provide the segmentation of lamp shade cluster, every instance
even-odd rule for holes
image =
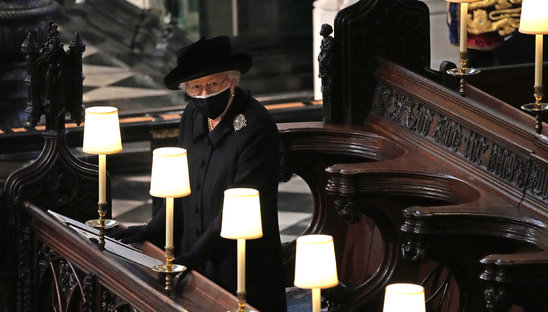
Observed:
[[[187,152],[185,149],[177,147],[161,147],[163,148],[158,148],[153,151],[153,157],[151,175],[150,195],[157,197],[168,198],[173,198],[186,196],[191,193],[188,173]]]
[[[229,239],[254,239],[262,237],[262,228],[260,204],[259,191],[249,188],[232,188],[225,190],[222,216],[221,237]]]
[[[85,118],[83,142],[83,152],[91,154],[111,154],[121,152],[122,148],[118,111],[116,107],[106,106],[93,106],[85,109]]]

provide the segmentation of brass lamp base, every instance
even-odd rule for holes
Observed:
[[[540,103],[540,105],[536,103],[531,103],[520,106],[522,109],[533,113],[540,113],[545,111],[548,110],[548,103]]]
[[[157,265],[152,268],[152,270],[157,272],[160,273],[165,273],[165,284],[164,289],[168,294],[172,292],[173,290],[173,275],[182,271],[186,270],[186,267],[181,265],[173,264],[169,262],[163,265]]]
[[[111,227],[116,225],[117,221],[106,219],[105,218],[107,210],[107,203],[103,202],[98,202],[98,211],[99,219],[94,219],[86,221],[86,225],[99,229],[99,237],[98,246],[101,251],[103,251],[105,247],[105,232],[107,221],[109,221],[109,226]],[[112,223],[116,222],[116,224]]]
[[[156,265],[151,269],[154,271],[161,273],[167,273],[169,274],[174,273],[178,273],[186,270],[186,267],[182,265],[175,264],[171,264],[171,268],[169,268],[167,264],[162,264],[164,265]]]
[[[478,74],[481,70],[473,68],[468,68],[467,65],[468,56],[467,55],[467,51],[461,51],[460,54],[460,67],[447,70],[446,73],[455,77],[460,77],[460,82],[459,91],[461,95],[461,96],[465,96],[465,78],[466,76]]]
[[[255,310],[243,309],[230,309],[232,310],[227,310],[227,312],[256,312]]]
[[[245,308],[246,300],[246,292],[244,291],[239,291],[241,292],[237,292],[238,304],[238,308],[236,309],[227,310],[227,312],[255,312],[257,311],[247,309]]]
[[[95,228],[99,228],[103,227],[101,225],[100,219],[90,219],[92,220],[88,220],[84,223],[87,225]],[[109,229],[118,225],[119,223],[118,221],[111,219],[105,219],[104,222],[104,227],[105,229]]]
[[[167,293],[171,293],[173,289],[173,275],[177,273],[181,272],[187,269],[186,266],[171,263],[174,259],[174,246],[169,247],[165,247],[165,252],[166,260],[165,264],[161,265],[157,265],[152,268],[152,270],[161,273],[165,273],[165,285],[164,289]]]
[[[536,117],[536,122],[535,129],[537,134],[541,134],[542,132],[542,116],[543,112],[548,111],[548,103],[544,103],[536,102],[535,103],[531,103],[522,105],[521,108],[522,109],[531,113],[534,113]],[[539,100],[540,102],[540,97]]]
[[[459,77],[463,76],[474,75],[480,73],[481,71],[480,69],[472,68],[453,68],[447,70],[447,73],[453,76]]]
[[[455,77],[460,77],[459,93],[463,96],[465,95],[465,77],[468,76],[477,74],[481,72],[481,70],[480,69],[472,68],[463,67],[459,68],[455,68],[447,70],[446,73]]]

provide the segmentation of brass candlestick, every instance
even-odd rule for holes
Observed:
[[[155,271],[161,273],[165,273],[165,286],[164,288],[167,293],[170,293],[173,289],[173,274],[175,274],[186,270],[186,266],[174,264],[172,262],[174,259],[174,247],[165,247],[165,253],[166,263],[163,265],[157,265],[152,268]]]
[[[460,77],[459,94],[460,92],[461,96],[465,96],[465,78],[466,76],[478,74],[481,70],[473,68],[468,68],[467,65],[467,52],[460,52],[460,67],[447,70],[447,73],[451,75],[456,77]]]
[[[236,310],[228,310],[231,312],[241,312],[250,311],[245,309],[246,299],[246,291],[239,291],[237,292],[238,304],[238,309]]]
[[[542,103],[543,91],[543,86],[535,86],[534,91],[535,103],[531,103],[522,105],[521,108],[524,110],[535,114],[536,119],[536,123],[535,128],[537,134],[541,134],[543,129],[542,124],[542,118],[543,112],[548,110],[548,103]]]
[[[107,204],[105,203],[98,203],[99,224],[98,229],[99,227],[99,240],[98,245],[100,250],[104,250],[105,245],[105,241],[104,237],[105,233],[105,218],[107,209],[106,208]]]
[[[99,238],[98,245],[100,250],[104,250],[105,244],[104,235],[105,237],[105,229],[110,228],[117,225],[118,223],[116,220],[106,219],[107,209],[107,203],[98,203],[98,210],[97,210],[99,217],[98,219],[92,219],[85,222],[86,225],[99,229]]]

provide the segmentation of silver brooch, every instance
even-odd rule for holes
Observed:
[[[233,120],[233,126],[235,131],[241,130],[243,128],[247,125],[247,122],[245,116],[242,114],[237,114]]]

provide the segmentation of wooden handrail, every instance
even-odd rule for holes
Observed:
[[[26,209],[32,219],[32,227],[38,239],[44,243],[71,264],[86,273],[96,276],[101,286],[107,289],[136,309],[143,312],[166,311],[193,311],[200,312],[225,311],[236,308],[238,303],[237,298],[195,271],[188,272],[184,278],[178,282],[173,293],[169,295],[164,292],[162,281],[155,272],[148,268],[105,251],[101,252],[95,244],[79,235],[72,229],[62,224],[33,204],[26,203]],[[158,256],[162,254],[160,250],[147,242],[145,246],[148,254]],[[256,310],[252,306],[247,308]]]

